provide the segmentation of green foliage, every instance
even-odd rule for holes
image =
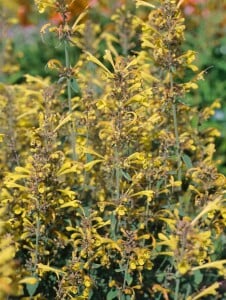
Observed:
[[[196,91],[198,80],[203,79],[203,74],[194,63],[195,51],[182,49],[184,38],[184,21],[178,4],[172,0],[161,0],[151,4],[143,1],[136,1],[137,9],[129,0],[126,6],[118,9],[112,19],[115,34],[107,31],[101,34],[101,28],[83,13],[75,20],[67,20],[67,6],[63,0],[56,5],[55,1],[36,1],[41,11],[51,8],[59,11],[63,21],[61,25],[46,24],[41,29],[42,37],[56,36],[65,55],[63,59],[53,58],[47,62],[47,68],[57,74],[56,81],[27,74],[22,84],[1,84],[1,169],[1,183],[0,204],[7,208],[7,229],[15,245],[15,257],[18,261],[19,284],[25,287],[19,294],[25,299],[106,299],[113,300],[154,299],[193,300],[205,297],[211,300],[222,296],[226,259],[219,249],[226,246],[224,229],[226,221],[225,193],[226,179],[217,169],[214,159],[215,146],[214,142],[219,133],[217,129],[203,125],[220,105],[217,100],[210,105],[202,108],[185,104],[183,100],[187,94]],[[79,60],[73,58],[75,47],[81,54]],[[102,58],[99,51],[103,42],[106,48]],[[142,18],[140,5],[145,9],[148,17]]]
[[[195,49],[197,52],[197,64],[199,68],[206,71],[205,80],[200,82],[198,91],[189,98],[191,102],[201,107],[209,105],[216,99],[220,99],[221,107],[217,109],[214,116],[208,122],[210,125],[218,128],[221,134],[217,139],[216,143],[217,147],[216,157],[220,160],[219,166],[221,171],[225,174],[226,170],[225,166],[226,164],[225,160],[226,142],[225,128],[226,124],[226,83],[225,85],[226,67],[225,59],[226,55],[225,48],[226,43],[225,32],[226,27],[224,9],[225,11],[225,1],[219,2],[209,0],[202,4],[201,11],[205,13],[203,17],[199,14],[194,14],[188,17],[186,23],[187,27],[186,36],[186,42],[183,46],[187,49]]]

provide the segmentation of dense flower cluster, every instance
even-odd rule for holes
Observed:
[[[181,46],[184,40],[184,19],[175,0],[161,0],[150,3],[136,0],[137,9],[131,2],[117,10],[112,19],[115,35],[106,31],[103,35],[100,26],[92,24],[83,11],[75,20],[68,21],[67,16],[73,1],[57,1],[35,1],[41,12],[51,7],[61,14],[62,24],[45,24],[40,31],[44,37],[46,33],[55,35],[65,52],[65,62],[52,58],[47,64],[48,68],[58,73],[58,81],[51,85],[49,80],[27,75],[26,82],[19,85],[1,85],[1,136],[2,141],[1,164],[3,169],[0,198],[1,206],[7,207],[7,227],[14,245],[11,257],[0,260],[4,265],[15,256],[18,261],[18,292],[26,299],[119,299],[123,300],[144,299],[198,299],[206,295],[212,300],[219,291],[221,279],[226,277],[224,267],[226,261],[217,250],[219,246],[224,247],[225,197],[226,178],[216,169],[213,157],[215,149],[214,139],[218,134],[218,130],[202,126],[220,104],[216,101],[212,106],[200,110],[183,102],[184,95],[198,87],[198,80],[203,79],[203,75],[194,64],[195,52],[190,50],[183,52]],[[82,49],[79,61],[73,61],[73,46]],[[106,46],[104,56],[99,55],[98,47],[103,42]],[[145,9],[148,18],[140,18],[139,9]],[[14,294],[9,285],[5,285],[5,293]],[[8,277],[14,274],[13,268]]]

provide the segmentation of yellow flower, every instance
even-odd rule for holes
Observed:
[[[167,186],[176,187],[181,187],[182,183],[181,181],[174,181],[174,177],[172,175],[170,178],[170,182],[169,180],[170,184]]]
[[[179,272],[181,272],[179,273],[183,275],[186,274],[190,269],[190,265],[185,261],[181,261],[178,265],[177,267]]]
[[[216,183],[214,184],[218,187],[225,186],[226,184],[226,179],[224,175],[222,174],[218,174],[217,178],[214,183]]]
[[[0,143],[3,142],[4,136],[4,134],[0,134]]]
[[[149,259],[151,256],[151,251],[147,250],[145,250],[143,254],[143,255],[145,259]]]
[[[40,183],[38,187],[38,190],[40,194],[42,194],[46,191],[46,187],[45,187],[44,183]]]
[[[48,8],[55,7],[55,5],[56,1],[54,0],[35,0],[35,3],[38,8],[39,13],[44,13],[47,7]]]
[[[104,255],[101,259],[101,265],[104,266],[108,265],[109,263],[109,259],[107,255]]]
[[[147,2],[146,1],[136,0],[136,4],[137,8],[139,6],[145,6],[151,8],[155,8],[155,6],[154,5]]]
[[[198,295],[194,296],[190,296],[186,299],[189,300],[197,300],[202,298],[208,295],[217,295],[217,291],[216,291],[219,287],[219,283],[217,282],[213,284],[200,292]]]
[[[224,219],[226,219],[226,208],[222,208],[221,210],[221,214]]]
[[[136,267],[136,263],[133,259],[131,262],[130,260],[129,268],[132,270],[136,270],[137,266]]]
[[[143,258],[139,258],[138,260],[138,264],[141,266],[143,266],[145,264],[145,260]]]
[[[176,250],[178,246],[178,237],[172,235],[168,237],[165,235],[161,233],[159,233],[158,236],[158,238],[162,241],[157,244],[160,245],[164,245],[168,246],[171,250]]]
[[[151,270],[153,267],[153,263],[151,261],[147,261],[149,262],[146,262],[145,267],[147,270]]]
[[[125,206],[121,205],[116,209],[117,214],[120,216],[124,216],[125,215],[127,210]]]
[[[18,205],[15,205],[13,209],[14,213],[17,215],[21,214],[23,211],[22,207]]]
[[[116,284],[115,280],[111,280],[108,285],[110,286],[108,287],[112,287],[116,286]]]
[[[91,287],[92,283],[91,279],[90,278],[90,277],[85,275],[84,278],[84,284],[86,288],[87,288]]]
[[[210,262],[200,266],[194,267],[193,266],[192,271],[198,270],[200,269],[204,269],[215,268],[219,270],[221,270],[226,267],[223,266],[226,264],[226,258],[225,260],[221,260]]]

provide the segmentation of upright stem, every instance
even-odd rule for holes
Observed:
[[[119,155],[117,146],[115,146],[114,154],[115,158],[115,186],[116,184],[115,191],[116,203],[118,203],[120,198],[120,187],[121,175],[119,163]],[[118,223],[118,221],[114,211],[112,212],[111,221],[111,232],[113,239],[116,239],[116,235]]]
[[[178,273],[176,273],[176,284],[175,293],[174,300],[179,300],[179,294],[180,282],[180,278]]]
[[[176,142],[176,148],[177,166],[177,180],[180,181],[181,181],[182,177],[181,162],[180,144],[179,137],[178,127],[177,114],[177,106],[176,99],[173,99],[172,107],[173,115],[174,131]],[[173,80],[172,73],[170,73],[170,84],[171,90],[173,93]]]
[[[129,265],[129,260],[127,260],[126,267],[126,268],[124,272],[124,276],[123,285],[122,289],[124,290],[126,287],[126,279],[128,271]]]
[[[176,142],[176,150],[177,162],[178,176],[177,180],[178,179],[180,182],[182,177],[181,172],[181,161],[180,146],[178,130],[177,113],[177,107],[176,103],[173,103],[173,114],[174,126]]]
[[[119,155],[118,150],[116,145],[115,154],[116,170],[116,200],[118,201],[120,197],[120,184],[121,174],[119,164]]]
[[[36,270],[38,262],[39,245],[40,229],[40,206],[39,199],[36,199],[36,206],[37,212],[36,221],[35,238],[35,252],[34,263],[33,274],[35,277],[36,273]]]
[[[178,128],[177,113],[177,103],[175,98],[173,95],[173,100],[172,107],[173,115],[174,131],[176,142],[176,148],[177,166],[177,180],[180,181],[181,181],[182,178],[181,161],[180,145]],[[176,283],[174,300],[179,300],[180,279],[180,276],[178,272],[176,274]],[[173,77],[171,72],[170,74],[170,85],[171,91],[173,94]]]
[[[70,125],[70,135],[72,151],[72,159],[75,160],[77,159],[76,148],[76,133],[74,119],[72,118]],[[72,100],[71,87],[71,77],[67,78],[67,90],[68,106],[70,115],[72,116],[72,103],[71,98]],[[65,61],[66,69],[69,70],[70,66],[69,51],[68,47],[69,47],[68,41],[66,39],[64,42],[65,57]]]

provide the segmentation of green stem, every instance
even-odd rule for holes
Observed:
[[[176,142],[176,148],[177,166],[177,180],[180,181],[182,180],[181,160],[180,146],[179,133],[178,129],[177,112],[177,104],[176,99],[173,99],[172,107],[173,115],[174,131]],[[170,84],[171,90],[173,93],[173,80],[172,73],[170,73]]]
[[[117,218],[114,211],[112,211],[110,219],[111,223],[110,222],[111,226],[111,230],[110,228],[111,232],[111,236],[114,241],[116,240],[116,234],[117,222]]]
[[[129,260],[127,260],[126,268],[124,272],[124,276],[123,287],[122,286],[123,290],[124,290],[126,286],[126,279],[129,266]]]
[[[174,300],[178,300],[179,298],[179,294],[180,282],[180,278],[178,273],[176,273],[176,282],[175,293]]]
[[[116,174],[116,198],[117,202],[119,201],[120,197],[120,185],[121,175],[119,163],[119,155],[118,150],[116,145],[115,154],[116,172],[115,170]]]
[[[40,229],[40,208],[39,201],[40,200],[36,199],[36,207],[37,211],[36,222],[35,239],[35,252],[34,263],[33,274],[31,275],[35,276],[36,274],[36,270],[38,262],[39,245]]]
[[[76,135],[75,124],[73,118],[72,119],[70,125],[70,135],[72,151],[72,159],[75,160],[77,159],[76,148]],[[67,78],[67,88],[68,106],[69,112],[72,118],[72,103],[71,98],[72,100],[71,85],[71,77]],[[65,58],[65,62],[66,68],[68,71],[70,67],[69,50],[69,45],[67,40],[65,40],[64,42]]]
[[[120,186],[121,174],[119,164],[119,155],[118,150],[116,145],[115,150],[115,154],[114,152],[115,158],[115,186],[116,184],[115,192],[116,200],[115,200],[117,204],[118,204],[120,197]],[[111,228],[111,233],[114,240],[116,239],[116,235],[118,223],[117,216],[115,215],[115,211],[113,211],[112,214],[111,219],[112,217]]]
[[[189,295],[191,292],[191,286],[189,283],[187,286],[185,299],[187,299]]]
[[[177,161],[178,177],[178,181],[181,181],[182,176],[181,169],[181,159],[180,148],[179,135],[178,130],[177,113],[177,107],[176,103],[173,103],[173,116],[174,126],[176,142],[176,151]]]

